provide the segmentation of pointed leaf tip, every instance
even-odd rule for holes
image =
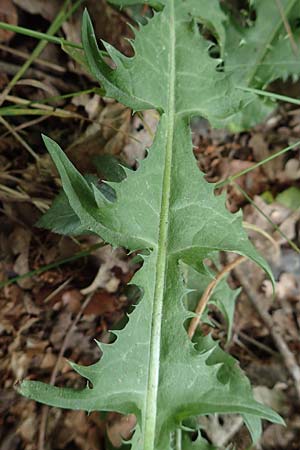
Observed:
[[[191,133],[188,120],[195,115],[206,117],[214,123],[233,114],[246,99],[229,77],[216,70],[217,61],[209,56],[207,41],[191,27],[191,17],[207,18],[208,4],[219,7],[219,0],[168,0],[162,13],[157,13],[136,33],[134,58],[126,58],[109,47],[111,57],[115,58],[116,66],[113,70],[106,62],[98,46],[90,17],[85,10],[82,26],[83,45],[90,70],[103,87],[108,97],[114,98],[136,111],[149,108],[163,111],[154,143],[145,161],[120,184],[113,184],[117,199],[112,203],[95,201],[91,185],[68,160],[65,154],[53,140],[47,137],[43,139],[59,170],[69,202],[83,226],[99,235],[114,247],[123,246],[130,251],[151,249],[142,266],[131,281],[142,290],[143,297],[134,309],[124,329],[113,344],[102,344],[103,355],[100,361],[89,368],[72,365],[81,375],[95,381],[92,388],[79,391],[46,387],[40,383],[25,382],[22,388],[24,395],[52,405],[76,409],[114,411],[137,414],[138,427],[133,439],[132,450],[146,449],[145,442],[150,440],[149,449],[164,450],[170,447],[169,436],[178,426],[178,421],[195,415],[218,413],[244,413],[278,422],[279,416],[254,401],[248,381],[232,359],[213,343],[209,346],[202,335],[194,346],[190,341],[183,325],[188,315],[181,300],[185,292],[185,284],[179,269],[179,260],[191,265],[199,261],[198,269],[203,271],[203,261],[219,250],[243,254],[266,267],[246,238],[241,226],[241,220],[237,220],[226,211],[223,200],[214,196],[213,190],[199,173],[192,151]],[[255,439],[259,433],[258,422],[251,423]]]

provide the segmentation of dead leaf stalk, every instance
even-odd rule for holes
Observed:
[[[191,320],[188,331],[188,336],[192,339],[199,324],[202,315],[215,289],[218,284],[224,277],[226,275],[232,270],[246,260],[245,256],[241,256],[237,258],[237,259],[225,266],[209,284],[206,289],[199,301],[199,302],[195,311],[196,316]]]

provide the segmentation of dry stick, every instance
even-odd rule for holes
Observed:
[[[84,117],[77,113],[55,107],[41,102],[41,103],[10,95],[7,95],[6,99],[12,103],[16,104],[17,106],[12,106],[18,113],[18,107],[19,105],[29,108],[37,109],[46,111],[50,114],[54,114],[63,118],[76,118],[80,119]],[[0,109],[0,113],[4,109],[8,110],[8,106]],[[33,114],[38,115],[37,111],[33,110]]]
[[[77,88],[73,82],[71,82],[70,78],[62,77],[61,74],[54,74],[49,71],[44,71],[40,68],[30,67],[26,72],[26,76],[29,77],[42,80],[54,86],[59,90],[66,92],[68,92]],[[22,66],[14,63],[11,63],[0,60],[0,72],[6,72],[7,75],[14,76],[16,75]],[[0,94],[0,100],[2,95]],[[68,72],[72,72],[71,70]]]
[[[250,342],[251,344],[273,356],[278,357],[278,352],[273,350],[269,347],[253,338],[246,333],[240,330],[239,330],[237,334],[237,335],[241,337],[246,341]],[[217,327],[220,329],[224,329],[224,326],[214,318],[210,318],[211,322]]]
[[[250,343],[259,349],[262,350],[267,353],[274,357],[277,357],[278,359],[278,352],[273,350],[266,345],[253,338],[246,333],[240,330],[239,330],[237,334],[246,341]]]
[[[53,95],[54,94],[53,90],[54,90],[53,86],[48,85],[44,82],[31,78],[23,78],[16,83],[16,86],[28,86],[35,89],[45,92],[45,94]]]
[[[42,59],[36,58],[34,62],[35,63],[41,66],[43,66],[60,73],[64,73],[67,71],[63,67],[58,65]],[[28,53],[18,50],[15,49],[2,44],[0,44],[0,50],[2,50],[8,53],[10,53],[23,59],[27,60],[30,56]]]
[[[298,48],[293,35],[289,22],[287,19],[284,9],[282,5],[281,0],[275,0],[278,8],[284,25],[290,41],[291,45],[293,51],[295,56],[297,57],[299,53],[298,50]]]
[[[31,203],[37,207],[42,213],[46,212],[50,205],[43,199],[42,198],[32,197],[28,194],[23,191],[18,191],[7,186],[0,184],[0,197],[1,201],[3,199],[8,202],[27,202]],[[1,287],[1,282],[0,285]]]
[[[142,143],[140,139],[136,138],[132,133],[128,133],[109,124],[104,121],[96,120],[85,117],[80,114],[65,110],[41,103],[26,100],[26,99],[14,96],[8,95],[6,99],[18,105],[24,105],[33,115],[42,114],[44,111],[46,116],[54,116],[73,119],[73,118],[81,120],[86,122],[91,123],[111,129],[121,134],[122,134],[138,143]],[[2,108],[0,108],[0,118],[2,118],[1,113]],[[17,107],[15,111],[19,111]],[[31,112],[29,109],[33,108]],[[22,112],[24,116],[24,111],[22,111]]]
[[[39,161],[39,157],[38,156],[25,140],[18,134],[15,130],[4,118],[0,116],[0,123],[2,123],[5,127],[14,137],[18,142],[20,142],[23,147],[34,157],[36,161]]]
[[[210,283],[207,287],[205,291],[200,299],[195,312],[198,315],[192,319],[188,330],[188,336],[192,339],[199,323],[204,310],[214,290],[223,277],[227,274],[233,269],[246,260],[246,257],[240,256],[232,262],[225,266]]]
[[[25,122],[18,126],[14,127],[15,132],[18,132],[23,130],[27,128],[35,125],[48,119],[50,117],[48,116],[44,116]],[[10,134],[10,131],[7,131],[0,135],[0,141]]]
[[[289,245],[296,253],[300,254],[300,248],[292,241],[288,237],[281,229],[280,227],[276,225],[252,199],[243,188],[233,181],[234,186],[240,191],[249,202],[266,220],[285,240]]]
[[[288,371],[294,380],[296,391],[300,401],[300,370],[295,357],[286,343],[281,333],[280,327],[274,323],[271,315],[263,308],[264,298],[254,290],[248,279],[248,277],[241,268],[235,267],[234,272],[240,283],[243,287],[249,299],[271,334],[272,338],[282,357]]]
[[[87,307],[93,296],[93,292],[87,296],[73,322],[65,336],[64,340],[61,347],[60,351],[51,375],[50,381],[50,385],[54,385],[56,380],[57,375],[59,371],[59,366],[62,358],[64,354],[70,339],[84,311]],[[42,409],[40,428],[39,432],[38,445],[38,450],[44,450],[44,446],[46,430],[47,421],[49,409],[48,405],[44,405]]]
[[[73,280],[73,276],[71,276],[56,289],[49,294],[45,299],[44,297],[43,304],[49,303],[48,302],[52,299],[59,293]]]

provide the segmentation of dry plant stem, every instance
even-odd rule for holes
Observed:
[[[238,335],[246,341],[250,343],[260,349],[274,357],[277,357],[277,359],[279,355],[277,351],[272,350],[272,349],[253,338],[242,331],[240,331],[239,330]]]
[[[48,119],[51,116],[43,116],[32,120],[25,122],[18,126],[14,128],[15,132],[18,132],[23,130],[27,128],[35,125]],[[7,131],[0,135],[0,141],[10,134],[10,131]]]
[[[51,75],[48,70],[47,72],[40,69],[31,67],[26,72],[26,76],[37,79],[42,80],[54,86],[59,90],[65,92],[69,92],[74,90],[78,87],[69,80],[68,78],[68,82],[64,81],[64,79],[61,74]],[[12,76],[18,73],[20,66],[16,64],[3,61],[0,61],[0,70],[6,72],[7,74]],[[5,100],[8,100],[8,94]],[[73,72],[71,69],[68,71]]]
[[[247,274],[240,267],[235,267],[234,272],[240,283],[243,287],[247,296],[268,329],[276,346],[278,349],[283,359],[285,365],[288,371],[294,380],[294,382],[298,398],[300,401],[300,369],[294,355],[289,348],[282,335],[279,326],[275,325],[271,315],[263,308],[264,300],[263,296],[256,292],[249,281]]]
[[[37,207],[43,214],[49,207],[50,206],[44,199],[40,198],[31,197],[31,196],[23,192],[21,192],[15,189],[13,189],[5,185],[0,184],[0,199],[7,202],[27,202],[31,203]]]
[[[75,330],[78,323],[91,300],[94,293],[92,293],[87,296],[81,307],[79,311],[67,332],[63,341],[61,348],[51,375],[50,382],[51,386],[55,384],[56,378],[59,370],[59,366],[62,358],[68,345],[70,339],[72,335]],[[48,405],[44,405],[42,409],[41,420],[38,441],[38,450],[45,450],[44,444],[45,442],[45,438],[47,421],[49,409]]]
[[[34,157],[36,161],[39,161],[39,157],[38,156],[34,151],[28,144],[15,130],[4,118],[0,116],[0,124],[1,122],[4,126],[25,149]]]
[[[217,275],[215,279],[211,281],[211,282],[207,287],[200,300],[195,311],[195,313],[198,315],[192,319],[188,331],[188,336],[192,339],[199,324],[201,317],[210,298],[214,290],[223,277],[236,267],[246,260],[245,256],[240,256],[232,262],[225,266]]]
[[[48,105],[27,100],[19,97],[8,95],[6,99],[18,105],[23,105],[29,108],[32,108],[32,114],[35,115],[39,114],[40,115],[44,113],[48,116],[53,116],[72,119],[74,118],[79,119],[86,122],[93,123],[99,126],[105,127],[113,130],[129,138],[136,142],[141,144],[143,142],[131,134],[126,132],[111,125],[102,121],[90,119],[81,115],[82,114],[75,113]],[[1,108],[0,110],[0,120],[1,118]]]
[[[268,216],[268,215],[264,213],[261,208],[257,205],[247,193],[244,189],[241,188],[237,183],[233,181],[234,186],[240,191],[249,202],[266,220],[286,241],[290,246],[293,250],[295,250],[299,255],[300,253],[300,248],[290,239],[288,237],[282,230],[281,228],[282,224],[280,227],[275,224]],[[296,210],[295,215],[300,214]]]
[[[49,294],[45,299],[44,297],[43,304],[49,303],[48,302],[53,298],[60,292],[73,280],[73,276],[72,276],[69,278],[56,289]]]
[[[36,58],[34,62],[34,63],[45,67],[60,73],[65,73],[66,69],[63,67],[45,60],[38,58]],[[28,59],[30,55],[29,54],[19,50],[17,50],[6,45],[0,44],[0,50],[1,50],[19,57],[25,60],[27,60]]]
[[[279,11],[282,18],[283,23],[289,38],[291,45],[291,47],[296,57],[298,56],[299,52],[298,53],[298,48],[293,35],[289,22],[287,19],[285,12],[282,5],[281,0],[275,0]]]
[[[260,234],[268,240],[270,241],[274,248],[276,258],[280,256],[280,246],[278,242],[267,232],[260,227],[259,227],[254,224],[244,221],[243,220],[243,225],[245,229],[251,230],[256,232]]]
[[[56,96],[54,95],[58,95],[57,91],[53,86],[47,85],[47,83],[31,78],[23,78],[16,83],[16,86],[28,86],[32,88],[34,88],[45,93],[46,94]]]
[[[10,95],[8,95],[7,100],[17,105],[23,105],[29,108],[43,110],[51,114],[64,118],[75,118],[80,119],[85,117],[79,114],[75,113],[59,108],[42,103],[37,102],[28,100],[18,97]],[[37,114],[37,112],[33,110],[33,114]]]

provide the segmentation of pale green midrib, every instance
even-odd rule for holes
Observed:
[[[154,450],[156,430],[157,408],[159,377],[162,314],[165,289],[167,266],[167,251],[171,184],[171,174],[174,132],[175,112],[175,79],[176,75],[175,60],[175,23],[174,0],[170,0],[170,47],[169,64],[170,70],[168,104],[168,108],[165,113],[167,117],[167,137],[165,163],[163,179],[163,185],[161,203],[158,246],[157,247],[156,274],[151,324],[150,351],[147,386],[144,422],[143,424],[144,442],[143,450]]]
[[[271,33],[267,43],[259,54],[257,59],[253,70],[251,71],[246,80],[246,85],[250,86],[257,72],[258,68],[258,67],[263,60],[270,49],[271,44],[273,40],[274,40],[280,29],[283,25],[281,16],[279,11],[278,10],[279,16],[279,20],[276,27],[273,29],[273,33]],[[294,5],[297,0],[291,0],[285,10],[283,7],[286,17],[287,17]]]

